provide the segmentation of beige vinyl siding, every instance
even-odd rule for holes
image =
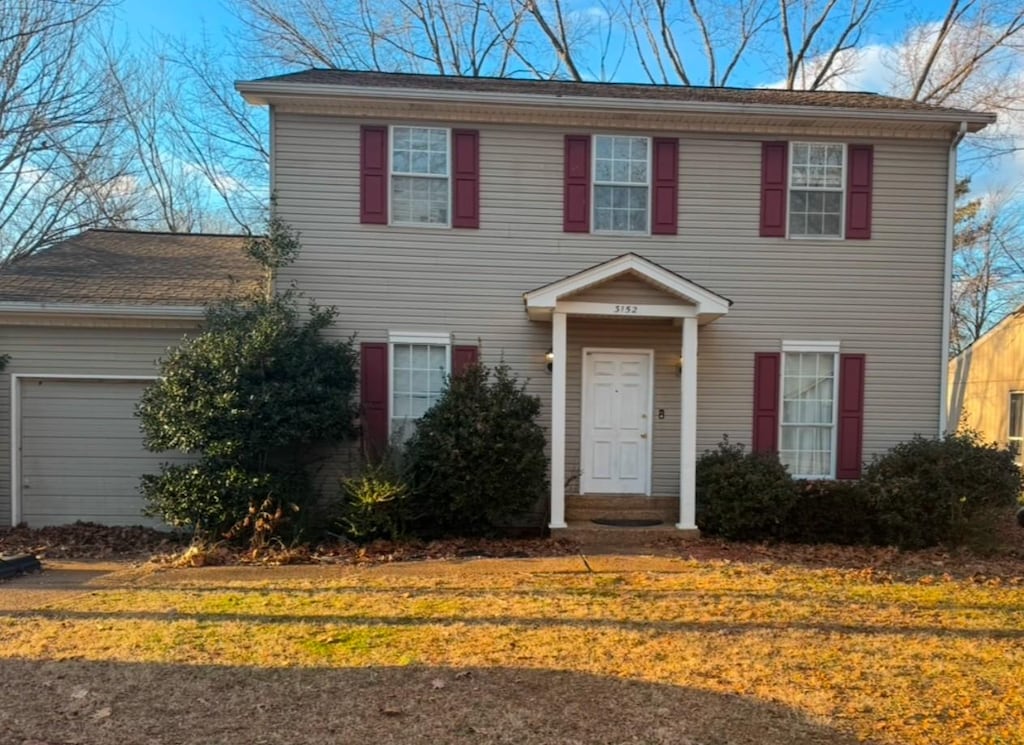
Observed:
[[[1011,392],[1024,391],[1024,316],[1011,316],[949,363],[950,429],[965,428],[978,431],[987,442],[995,442],[1003,446],[1008,445],[1009,423],[1009,401]]]
[[[940,141],[874,140],[873,239],[866,241],[759,238],[760,139],[680,133],[679,236],[592,235],[562,233],[563,130],[538,127],[481,126],[481,226],[479,231],[359,225],[358,120],[277,112],[275,116],[275,185],[281,216],[301,231],[305,251],[294,265],[281,271],[281,286],[294,282],[314,299],[339,306],[338,337],[357,332],[362,340],[385,340],[388,330],[451,331],[456,343],[481,343],[484,362],[506,361],[547,404],[551,387],[543,356],[551,344],[551,325],[527,319],[521,293],[632,251],[735,301],[729,315],[700,328],[698,449],[712,447],[725,433],[738,442],[750,441],[753,353],[779,350],[782,340],[838,340],[844,352],[867,354],[865,456],[919,433],[935,433],[938,427],[947,146]],[[654,482],[668,489],[678,465],[661,458]],[[669,407],[669,399],[659,399],[654,408]],[[569,334],[581,320],[569,319]]]
[[[80,326],[76,327],[32,326],[0,326],[0,350],[11,356],[11,361],[0,377],[0,488],[0,525],[9,525],[11,517],[11,454],[10,437],[11,431],[10,390],[11,374],[28,375],[50,374],[85,375],[155,375],[157,371],[156,361],[165,351],[183,338],[187,328],[149,324],[129,328]]]

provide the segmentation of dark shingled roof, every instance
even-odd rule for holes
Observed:
[[[526,94],[556,98],[568,96],[662,101],[809,106],[901,112],[912,111],[957,112],[961,111],[873,93],[838,91],[795,91],[778,89],[714,87],[646,84],[580,82],[526,79],[471,77],[357,71],[334,69],[311,69],[292,73],[262,78],[250,82],[288,82],[312,84],[488,93]]]
[[[263,269],[244,252],[246,237],[237,235],[182,234],[92,229],[37,252],[0,269],[0,302],[18,302],[174,306],[201,306],[221,299],[249,297],[265,285]]]

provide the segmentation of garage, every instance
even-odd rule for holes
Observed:
[[[144,501],[139,491],[140,476],[147,473],[156,473],[163,462],[184,462],[186,457],[175,454],[154,454],[145,450],[138,420],[134,415],[135,406],[148,382],[144,379],[40,377],[17,376],[15,387],[19,422],[20,460],[15,505],[20,507],[20,520],[32,527],[67,524],[80,520],[112,525],[157,525],[155,521],[143,516]]]

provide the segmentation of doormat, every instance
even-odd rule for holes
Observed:
[[[663,524],[661,520],[653,519],[630,519],[608,518],[595,518],[590,522],[600,525],[615,527],[651,527]]]

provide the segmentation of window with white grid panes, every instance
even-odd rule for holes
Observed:
[[[393,224],[427,224],[448,225],[450,216],[450,134],[448,129],[400,126],[393,126],[391,130],[391,220]]]
[[[446,345],[399,343],[392,343],[391,433],[403,441],[412,433],[416,422],[435,404],[442,394],[449,369],[449,349]]]
[[[1008,443],[1015,453],[1015,462],[1020,466],[1024,461],[1024,455],[1022,451],[1024,447],[1024,392],[1011,392],[1009,403],[1009,420]]]
[[[831,478],[834,472],[834,439],[836,372],[836,354],[829,352],[785,352],[783,356],[781,436],[780,458],[794,476],[802,478]]]
[[[839,144],[795,142],[791,145],[789,191],[789,236],[811,236],[840,237],[842,229],[844,194],[845,145]]]
[[[647,233],[649,228],[650,158],[650,139],[645,137],[598,135],[593,138],[594,155],[593,177],[594,230],[600,232],[628,232]]]

